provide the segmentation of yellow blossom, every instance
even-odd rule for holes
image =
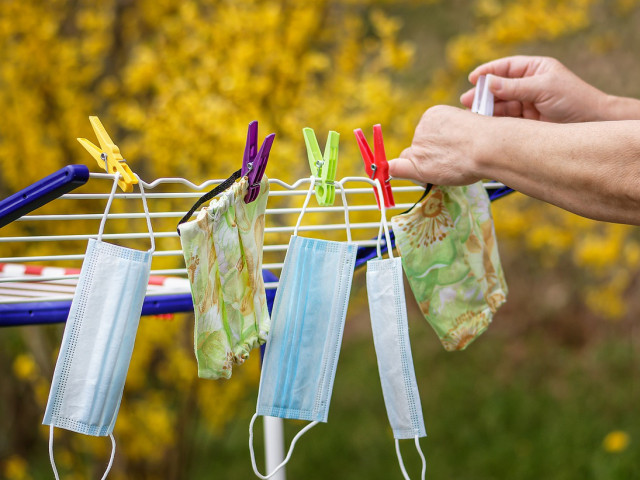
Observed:
[[[604,450],[610,453],[618,453],[626,450],[630,442],[630,436],[625,432],[620,430],[616,430],[607,434],[604,439],[602,445]]]
[[[26,461],[21,457],[17,455],[13,455],[4,461],[3,469],[4,471],[4,475],[7,480],[25,480],[32,479],[28,472],[28,465]]]
[[[38,370],[37,366],[33,358],[30,354],[19,354],[15,359],[13,363],[13,370],[16,377],[22,380],[32,381],[37,378]]]

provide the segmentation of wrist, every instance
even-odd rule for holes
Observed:
[[[476,178],[480,178],[485,179],[492,178],[491,172],[495,170],[494,163],[497,158],[497,150],[496,146],[499,142],[499,137],[501,129],[498,123],[505,119],[494,117],[488,117],[478,116],[475,132],[472,136],[473,140],[472,155],[468,156],[471,163],[470,170]]]
[[[627,120],[640,120],[640,100],[626,97],[622,97],[611,95],[604,95],[597,109],[596,120],[604,121]]]

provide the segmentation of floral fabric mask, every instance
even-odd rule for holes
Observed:
[[[243,201],[248,189],[248,179],[243,177],[199,212],[195,220],[179,225],[180,236],[191,286],[195,317],[194,341],[199,377],[212,379],[231,378],[232,364],[242,364],[248,357],[251,350],[265,342],[269,330],[270,322],[262,273],[262,254],[264,231],[264,218],[269,188],[265,175],[262,181],[259,195],[256,200],[248,204]]]
[[[488,196],[481,181],[468,186],[456,187],[434,186],[427,196],[406,213],[393,217],[391,221],[405,272],[420,309],[437,334],[446,350],[463,350],[487,328],[498,308],[506,301],[507,287],[500,261]]]

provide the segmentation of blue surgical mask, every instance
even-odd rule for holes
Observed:
[[[117,185],[117,176],[102,220],[97,240],[90,238],[66,325],[52,383],[43,423],[50,426],[50,457],[56,480],[58,476],[53,456],[53,426],[92,436],[110,436],[112,443],[111,459],[103,478],[105,478],[112,464],[115,451],[115,441],[112,434],[123,391],[150,273],[151,259],[154,245],[150,219],[142,186],[140,188],[152,245],[149,251],[139,251],[103,242],[102,235],[107,216]]]
[[[313,180],[288,248],[275,299],[271,319],[272,323],[264,357],[256,413],[250,422],[250,449],[252,465],[256,475],[263,479],[269,478],[282,468],[289,460],[296,442],[303,434],[319,422],[327,422],[329,406],[341,343],[357,250],[357,246],[351,242],[346,197],[341,189],[349,243],[306,238],[297,236],[297,231],[313,189]],[[253,447],[253,425],[258,415],[312,421],[294,437],[285,460],[265,477],[257,471]]]
[[[371,322],[379,372],[387,414],[394,436],[399,464],[404,478],[409,479],[400,452],[399,439],[413,439],[422,460],[421,478],[425,480],[426,462],[419,443],[419,438],[426,436],[419,393],[413,363],[409,337],[401,258],[393,256],[389,237],[384,205],[381,205],[382,218],[378,240],[378,258],[367,262],[366,280]],[[383,230],[385,234],[390,258],[382,259],[380,244]]]

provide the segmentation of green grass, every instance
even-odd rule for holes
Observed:
[[[562,345],[543,324],[533,333],[514,332],[509,322],[518,322],[516,313],[507,311],[498,316],[489,331],[463,352],[448,353],[443,350],[431,329],[411,305],[410,314],[411,341],[428,437],[420,441],[428,461],[428,479],[582,479],[640,479],[640,432],[637,355],[633,349],[633,331],[630,326],[612,327],[604,322],[592,332],[591,341],[580,347]],[[334,388],[328,423],[319,425],[302,437],[287,468],[288,479],[401,479],[381,391],[366,308],[349,316]],[[248,404],[226,431],[223,438],[214,439],[200,429],[195,436],[191,470],[186,478],[252,478],[247,444],[249,420],[256,406]],[[621,429],[632,437],[629,446],[623,452],[611,453],[603,450],[602,441],[608,432]],[[405,462],[412,478],[419,478],[420,460],[410,440],[401,444]],[[285,421],[287,442],[303,426],[303,422]],[[262,466],[262,427],[257,426],[255,447]],[[360,296],[357,291],[352,294],[352,301]]]

